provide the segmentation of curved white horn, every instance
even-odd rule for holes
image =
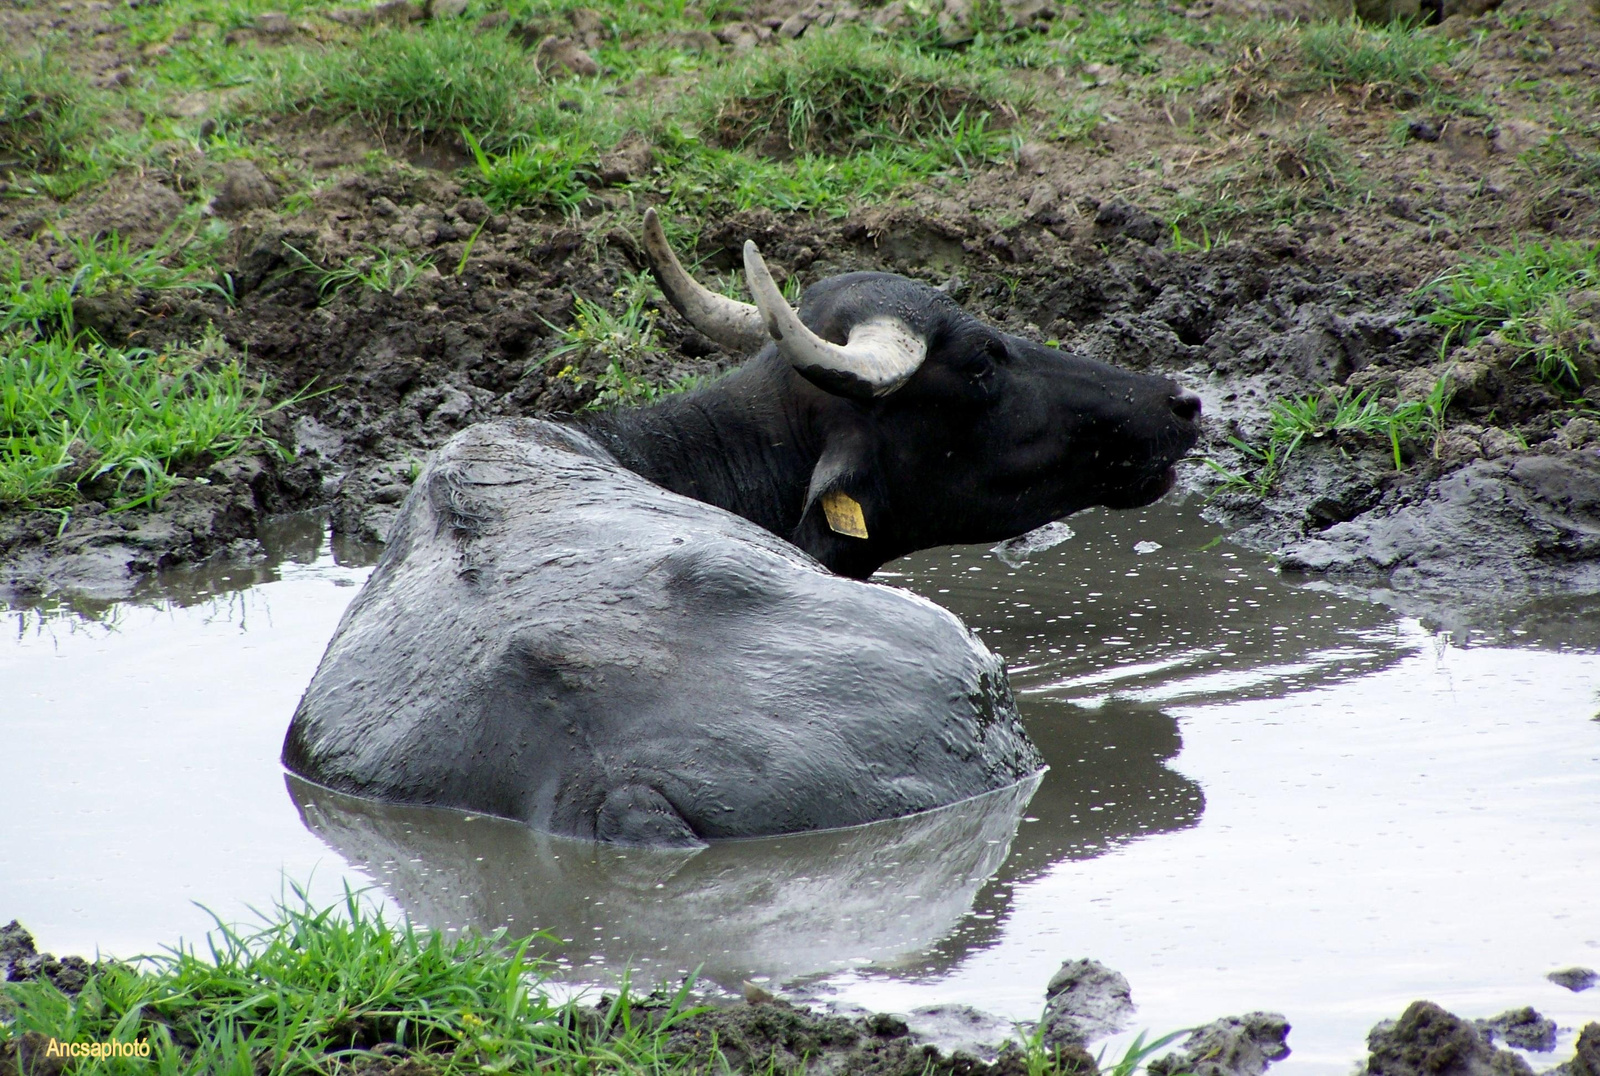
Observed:
[[[743,351],[757,350],[765,344],[766,338],[758,308],[713,292],[697,282],[682,267],[668,243],[654,208],[648,208],[644,216],[644,244],[657,280],[669,302],[697,330],[716,342],[732,349]]]
[[[806,327],[776,286],[754,242],[747,240],[744,247],[746,278],[766,327],[780,354],[799,371],[824,370],[846,384],[860,383],[871,396],[883,396],[899,388],[920,367],[927,353],[926,341],[898,318],[888,314],[867,318],[850,329],[847,345],[840,346],[823,339]]]

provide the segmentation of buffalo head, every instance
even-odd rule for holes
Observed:
[[[613,419],[599,424],[622,462],[670,488],[735,511],[790,539],[837,572],[863,578],[892,557],[935,545],[1004,540],[1092,505],[1126,508],[1148,504],[1172,487],[1174,465],[1195,444],[1201,400],[1169,379],[1133,373],[999,331],[977,319],[936,288],[893,274],[860,272],[831,277],[808,287],[797,312],[783,299],[753,242],[745,243],[744,263],[755,306],[709,292],[682,270],[651,211],[646,214],[646,247],[668,300],[702,333],[726,345],[757,353],[739,371],[699,394],[667,404],[654,419]]]

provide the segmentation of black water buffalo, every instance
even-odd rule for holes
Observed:
[[[709,337],[756,355],[710,389],[645,408],[615,411],[589,420],[585,427],[624,466],[666,488],[734,512],[788,539],[840,574],[862,579],[896,556],[939,545],[1003,540],[1092,505],[1132,507],[1148,504],[1171,487],[1173,464],[1194,444],[1201,401],[1169,380],[1135,374],[995,330],[967,313],[942,291],[891,273],[851,273],[826,279],[807,289],[798,315],[785,302],[752,243],[745,244],[746,273],[759,306],[749,306],[709,292],[681,270],[652,214],[647,215],[646,245],[666,294],[680,312]]]
[[[468,428],[437,452],[417,480],[372,577],[345,615],[290,725],[283,760],[293,772],[333,788],[389,801],[465,808],[516,819],[555,833],[629,843],[679,844],[855,825],[930,809],[1013,784],[1037,772],[1042,760],[1021,727],[1001,663],[949,613],[904,591],[858,582],[890,558],[932,545],[1005,539],[1090,505],[1142,506],[1171,487],[1173,465],[1194,443],[1200,401],[1165,379],[1134,374],[994,331],[935,289],[892,274],[848,273],[811,286],[798,314],[785,303],[752,243],[744,251],[755,307],[707,292],[682,271],[650,213],[645,241],[668,299],[702,332],[726,344],[760,348],[741,368],[697,393],[570,423],[509,419]]]

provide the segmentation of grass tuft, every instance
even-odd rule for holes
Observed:
[[[1454,391],[1448,374],[1438,378],[1423,399],[1398,401],[1388,406],[1378,399],[1377,387],[1357,392],[1341,389],[1277,400],[1271,404],[1265,443],[1258,445],[1233,436],[1227,441],[1248,461],[1245,472],[1235,471],[1208,457],[1201,461],[1219,476],[1222,489],[1235,489],[1263,497],[1272,490],[1297,449],[1308,440],[1375,440],[1387,442],[1396,472],[1404,469],[1406,450],[1425,443],[1435,456]]]
[[[760,50],[713,78],[703,101],[718,142],[726,148],[754,148],[779,158],[797,154],[844,154],[884,143],[915,145],[950,141],[969,131],[991,131],[1010,126],[1027,104],[1025,93],[996,79],[973,75],[912,50],[874,42],[851,33],[804,37],[797,45],[781,50]]]
[[[485,151],[480,140],[464,128],[461,135],[474,156],[478,172],[476,188],[490,206],[500,210],[522,206],[544,206],[566,211],[576,208],[588,196],[593,164],[592,147],[586,143],[559,140],[543,141],[521,140],[503,155],[492,156]]]
[[[595,397],[585,404],[583,410],[606,410],[617,406],[643,404],[697,386],[699,378],[688,377],[662,386],[643,376],[649,362],[662,351],[655,334],[656,312],[652,307],[660,295],[652,281],[642,275],[629,278],[613,297],[623,301],[620,315],[599,304],[577,296],[573,324],[559,331],[561,342],[546,355],[544,362],[552,377],[595,388]]]
[[[416,259],[373,246],[368,254],[351,260],[336,268],[324,267],[292,244],[284,242],[284,246],[296,264],[288,272],[305,272],[317,283],[319,299],[325,302],[353,284],[384,294],[397,295],[409,288],[423,272],[434,267],[432,257],[424,256]]]
[[[81,98],[78,84],[61,60],[47,56],[42,49],[23,54],[0,52],[0,169],[50,169],[62,163],[71,148],[91,129],[90,115]]]
[[[500,31],[479,32],[451,21],[436,20],[415,28],[373,30],[354,48],[334,49],[308,57],[302,78],[291,81],[284,104],[357,119],[383,134],[401,138],[425,140],[467,129],[475,133],[483,146],[495,152],[509,147],[523,128],[528,104],[540,81],[527,52]]]
[[[90,490],[119,510],[155,502],[179,483],[176,471],[187,465],[234,455],[254,438],[265,440],[260,419],[272,407],[265,402],[266,385],[250,385],[239,362],[213,332],[193,346],[158,351],[114,348],[88,338],[58,332],[42,339],[19,339],[14,335],[0,343],[0,505],[59,507],[72,504]]]
[[[926,147],[885,145],[842,156],[809,153],[785,162],[707,145],[680,132],[665,141],[661,152],[663,193],[674,203],[697,215],[709,215],[728,208],[741,210],[760,207],[793,212],[818,212],[837,217],[846,215],[852,206],[884,200],[913,182],[955,166],[993,158],[1001,148],[982,128],[958,132],[948,143]]]
[[[1279,222],[1291,222],[1308,210],[1342,210],[1368,195],[1367,181],[1338,141],[1318,128],[1307,126],[1289,132],[1282,138],[1266,139],[1252,159],[1219,171],[1199,186],[1172,199],[1170,215],[1176,226],[1210,228],[1243,217],[1260,217]]]
[[[1401,23],[1375,27],[1352,21],[1318,24],[1305,30],[1300,38],[1301,57],[1310,82],[1358,87],[1381,99],[1407,103],[1438,98],[1443,82],[1440,68],[1451,60],[1458,46],[1452,40]]]
[[[179,470],[235,454],[254,438],[272,444],[263,434],[262,417],[275,408],[266,402],[267,384],[250,384],[238,359],[214,330],[192,345],[158,350],[113,347],[76,328],[73,305],[80,300],[139,289],[185,288],[223,292],[215,283],[192,280],[163,264],[161,249],[136,253],[114,235],[101,242],[67,241],[78,267],[70,276],[24,278],[20,254],[0,278],[0,505],[60,509],[91,493],[120,510],[155,502],[179,483]]]
[[[843,30],[827,35],[807,36],[782,49],[762,49],[714,74],[674,118],[659,120],[652,134],[660,169],[645,185],[687,211],[701,215],[759,207],[842,216],[855,206],[880,201],[933,174],[1012,159],[1018,139],[1012,127],[1036,103],[1032,94],[995,70],[981,75],[927,56],[905,45]],[[1067,102],[1056,102],[1044,111],[1046,120],[1069,125],[1083,122]]]
[[[33,1033],[62,1041],[149,1041],[150,1058],[133,1064],[94,1061],[75,1067],[74,1072],[149,1071],[178,1074],[347,1072],[350,1060],[381,1044],[391,1062],[398,1055],[418,1058],[415,1070],[439,1074],[526,1071],[593,1073],[659,1070],[667,1035],[675,1023],[695,1011],[684,1007],[688,987],[644,1012],[626,989],[606,1008],[584,1012],[574,1002],[554,1003],[539,988],[545,965],[527,955],[526,942],[510,947],[502,935],[455,937],[392,924],[348,889],[340,904],[316,909],[298,888],[295,903],[279,902],[257,930],[245,933],[218,921],[202,947],[177,948],[127,964],[106,961],[93,966],[82,992],[67,996],[46,980],[0,984],[9,1014],[0,1025],[0,1043]]]
[[[1576,390],[1584,381],[1582,364],[1600,362],[1600,341],[1596,337],[1594,321],[1577,317],[1573,305],[1582,298],[1592,317],[1600,314],[1600,305],[1594,293],[1600,289],[1600,246],[1571,241],[1552,240],[1548,245],[1532,242],[1473,258],[1436,279],[1426,289],[1439,297],[1435,309],[1425,314],[1423,319],[1446,330],[1446,338],[1469,344],[1496,330],[1517,350],[1516,362],[1532,362],[1536,376],[1555,387]]]
[[[1583,148],[1573,139],[1557,134],[1550,136],[1539,145],[1520,155],[1519,161],[1534,177],[1556,179],[1568,186],[1600,190],[1600,152]]]

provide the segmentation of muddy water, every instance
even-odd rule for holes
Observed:
[[[282,518],[265,538],[273,555],[255,566],[175,573],[157,581],[137,603],[90,602],[11,610],[0,617],[0,920],[17,917],[53,952],[148,953],[180,937],[198,939],[212,920],[195,901],[231,920],[249,919],[251,906],[266,908],[283,892],[283,878],[310,883],[322,899],[339,894],[343,862],[300,825],[275,762],[287,720],[339,617],[367,574],[371,550],[342,549],[336,559],[317,518]]]
[[[328,897],[346,880],[378,883],[386,901],[433,925],[547,929],[567,979],[609,982],[626,966],[640,979],[671,978],[697,965],[707,981],[734,988],[744,977],[787,984],[815,998],[896,1011],[963,1002],[1015,1021],[1038,1016],[1044,983],[1063,959],[1091,955],[1128,975],[1139,1010],[1135,1026],[1163,1031],[1261,1007],[1285,1011],[1294,1025],[1287,1071],[1347,1073],[1371,1024],[1423,996],[1474,1018],[1530,1003],[1569,1028],[1600,1015],[1600,993],[1570,994],[1542,978],[1553,967],[1600,964],[1600,659],[1592,609],[1554,598],[1510,612],[1483,634],[1436,632],[1379,604],[1280,579],[1259,558],[1226,548],[1189,504],[1079,516],[1049,549],[936,550],[895,563],[883,576],[954,608],[1008,661],[1028,726],[1052,766],[1041,781],[923,816],[846,832],[719,845],[694,854],[598,849],[478,816],[377,806],[286,779],[275,763],[284,725],[363,569],[360,551],[331,551],[314,521],[288,521],[271,560],[249,570],[168,578],[140,604],[8,611],[0,659],[6,780],[0,783],[0,919],[18,915],[54,950],[135,952],[206,928],[203,904],[232,919],[277,897],[285,874]]]

